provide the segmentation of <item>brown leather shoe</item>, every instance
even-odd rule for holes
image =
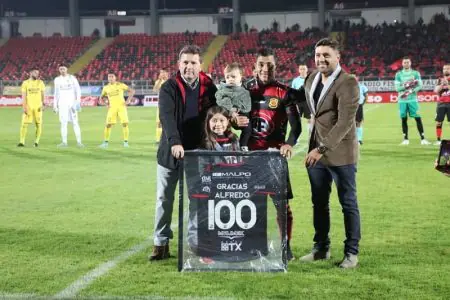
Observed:
[[[169,245],[164,245],[166,246],[154,246],[153,249],[152,253],[149,257],[148,259],[151,261],[167,259],[170,258],[169,247]]]

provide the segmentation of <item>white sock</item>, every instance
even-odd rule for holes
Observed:
[[[81,132],[80,125],[79,127],[78,121],[74,121],[73,123],[73,127],[77,143],[80,144],[81,144]]]
[[[67,122],[63,122],[62,124],[61,122],[61,132],[62,142],[65,144],[67,144]]]

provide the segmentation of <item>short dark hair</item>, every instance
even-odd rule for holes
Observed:
[[[200,61],[201,59],[201,49],[199,46],[195,45],[186,45],[181,49],[179,53],[178,58],[180,60],[182,55],[185,54],[194,54],[192,55],[198,54],[200,57]]]
[[[61,63],[59,64],[59,68],[62,67],[66,67],[67,68],[68,67],[67,64],[63,63]]]
[[[405,56],[401,59],[404,60],[410,60],[412,59],[408,56]]]
[[[262,48],[260,49],[259,49],[257,53],[257,57],[263,56],[264,57],[271,56],[275,56],[274,53],[274,51],[270,48]]]
[[[229,64],[228,63],[224,69],[224,73],[230,72],[234,70],[238,70],[242,76],[243,74],[243,70],[242,66],[238,63],[236,62],[232,62],[234,63]]]
[[[111,75],[109,74],[116,76],[116,72],[112,70],[108,71],[107,75]]]
[[[319,47],[320,46],[327,46],[337,51],[340,51],[339,43],[335,40],[328,38],[323,38],[316,43],[315,48],[315,49]]]
[[[34,71],[35,70],[39,71],[39,68],[36,66],[32,66],[30,69],[30,71]]]

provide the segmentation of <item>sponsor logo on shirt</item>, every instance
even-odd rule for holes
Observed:
[[[279,100],[276,98],[270,98],[268,105],[270,107],[268,108],[275,109],[277,108],[279,104]]]

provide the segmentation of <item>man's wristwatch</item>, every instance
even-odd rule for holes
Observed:
[[[326,146],[320,145],[322,146],[317,147],[318,152],[323,155],[328,149]]]

